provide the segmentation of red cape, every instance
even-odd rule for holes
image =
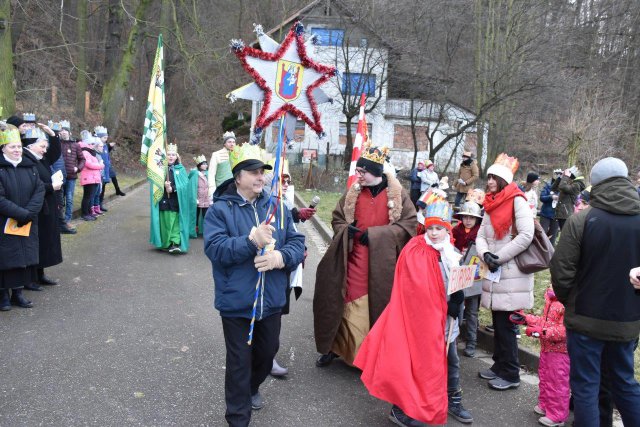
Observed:
[[[427,244],[423,236],[416,236],[403,248],[397,263],[390,302],[365,339],[353,364],[362,370],[361,378],[371,395],[399,406],[410,417],[429,424],[446,424],[448,404],[447,397],[447,367],[445,333],[447,306],[444,286],[438,260],[439,253]]]

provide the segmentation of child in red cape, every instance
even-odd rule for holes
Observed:
[[[451,208],[445,198],[436,191],[425,193],[421,199],[425,206],[424,214],[418,212],[418,220],[424,225],[426,232],[411,239],[402,251],[397,263],[390,302],[363,342],[354,364],[362,370],[361,380],[372,395],[393,404],[389,417],[394,423],[412,427],[423,426],[422,422],[430,424],[446,424],[448,407],[454,395],[456,407],[463,410],[461,403],[461,392],[458,388],[459,372],[454,373],[455,390],[448,395],[447,338],[451,346],[450,353],[457,353],[454,340],[458,333],[456,318],[464,296],[462,291],[454,293],[448,300],[446,286],[450,268],[459,264],[460,256],[451,243]],[[449,321],[454,323],[454,333],[447,337]],[[465,422],[473,422],[469,414]]]

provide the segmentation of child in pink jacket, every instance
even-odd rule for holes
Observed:
[[[539,366],[539,392],[538,405],[533,409],[536,413],[543,416],[539,419],[540,424],[547,426],[563,426],[569,415],[569,404],[570,394],[569,375],[570,365],[566,342],[566,330],[564,324],[564,316],[565,308],[557,299],[551,287],[545,292],[545,305],[542,317],[538,316],[516,312],[524,317],[527,326],[526,331],[527,336],[539,338],[541,343],[541,348]]]

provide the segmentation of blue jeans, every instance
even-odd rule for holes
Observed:
[[[76,182],[76,179],[69,179],[64,182],[63,187],[63,191],[65,210],[65,214],[64,216],[65,222],[69,222],[71,219],[73,211],[73,200]]]
[[[92,200],[92,206],[98,206],[101,204],[100,201],[100,197],[102,186],[105,184],[101,183],[103,184],[98,184],[98,185]]]
[[[459,207],[466,199],[467,193],[465,193],[457,192],[456,195],[455,199],[454,204],[455,207]]]
[[[575,426],[598,427],[599,423],[598,395],[600,386],[601,370],[601,364],[604,363],[608,370],[612,397],[621,416],[625,426],[640,426],[640,386],[634,377],[634,355],[635,341],[621,342],[599,340],[567,329],[567,344],[570,357],[570,383],[574,401]]]

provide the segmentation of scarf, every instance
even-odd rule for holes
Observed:
[[[17,167],[18,164],[21,163],[22,159],[22,157],[16,161],[17,160],[13,160],[7,156],[7,155],[3,153],[3,156],[5,160],[14,166],[14,168]]]
[[[484,206],[485,212],[489,214],[491,223],[494,230],[496,239],[501,240],[509,230],[513,222],[514,210],[514,199],[517,197],[522,197],[526,199],[523,192],[517,186],[513,181],[501,191],[497,193],[488,193],[485,199]]]
[[[460,261],[461,255],[455,249],[450,239],[445,238],[442,242],[437,243],[433,243],[430,239],[425,232],[424,237],[427,244],[439,252],[445,274],[448,279],[451,267],[458,266]]]

